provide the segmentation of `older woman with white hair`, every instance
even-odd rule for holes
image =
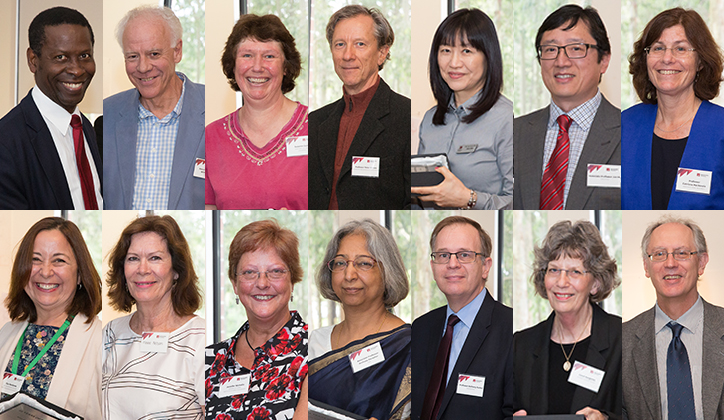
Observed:
[[[390,232],[375,222],[367,219],[360,221],[351,221],[338,230],[327,246],[325,264],[320,266],[316,278],[320,293],[326,298],[341,303],[345,318],[339,324],[314,330],[310,335],[309,398],[367,418],[375,418],[380,420],[409,418],[410,386],[410,352],[411,326],[392,313],[392,308],[405,298],[409,291],[409,283],[399,250]],[[364,363],[356,354],[371,354],[374,363]]]

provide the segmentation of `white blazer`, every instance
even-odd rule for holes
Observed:
[[[95,316],[91,324],[86,324],[87,317],[79,313],[73,320],[70,327],[47,395],[46,400],[60,407],[64,408],[89,420],[101,418],[101,395],[100,391],[101,373],[101,321]],[[0,330],[0,361],[2,369],[6,367],[16,347],[18,341],[28,325],[27,321],[6,323]]]

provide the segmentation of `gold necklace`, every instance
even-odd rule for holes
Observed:
[[[559,334],[560,345],[563,353],[566,360],[563,365],[563,370],[567,372],[571,369],[571,364],[569,360],[573,353],[575,349],[576,344],[580,341],[588,326],[592,318],[592,313],[586,325],[580,334],[578,338],[574,344],[570,354],[567,355],[564,349],[563,344],[562,330],[563,328],[561,323],[559,322],[560,327]]]
[[[386,319],[388,312],[386,309],[384,314],[382,322],[378,328],[378,329],[375,334],[379,333]],[[337,344],[338,344],[339,338],[340,333],[338,333],[337,339],[336,339],[334,344]],[[333,347],[333,349],[339,348],[335,345]]]

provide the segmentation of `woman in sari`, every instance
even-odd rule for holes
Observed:
[[[375,222],[366,219],[348,223],[337,231],[327,247],[324,265],[320,266],[316,278],[319,290],[325,298],[341,303],[345,319],[338,324],[314,330],[310,335],[309,397],[312,405],[316,401],[368,418],[383,420],[410,418],[410,349],[411,327],[391,312],[392,308],[408,295],[409,285],[403,262],[396,244],[390,232]]]

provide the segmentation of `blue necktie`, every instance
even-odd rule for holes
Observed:
[[[667,355],[667,382],[668,404],[668,420],[692,420],[696,418],[690,365],[687,351],[680,337],[683,326],[676,323],[670,322],[666,325],[672,330],[672,339],[668,348]]]

